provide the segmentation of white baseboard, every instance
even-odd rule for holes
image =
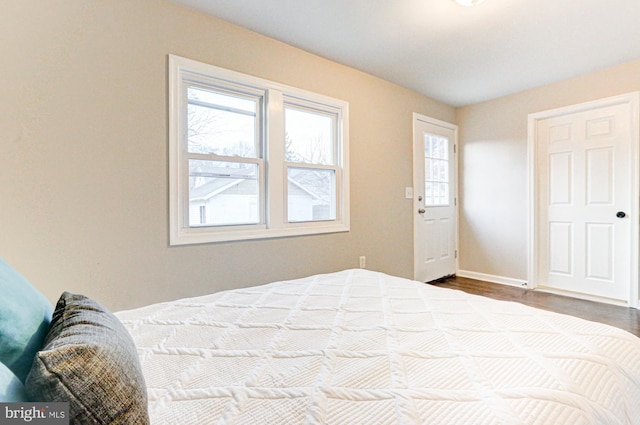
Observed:
[[[538,286],[535,291],[558,295],[585,300],[602,303],[625,307],[630,307],[629,303],[625,301],[617,300],[603,297],[580,293],[570,291],[566,291],[553,288],[544,287]]]
[[[464,270],[459,270],[455,275],[466,278],[481,280],[494,283],[523,288],[527,288],[527,281],[523,280],[475,272]],[[539,292],[543,292],[566,296],[581,299],[627,307],[638,308],[637,306],[640,306],[640,299],[635,307],[623,301],[608,299],[589,295],[557,290],[544,287],[536,287],[535,289]]]
[[[523,280],[493,275],[487,274],[464,270],[459,270],[456,274],[458,276],[473,279],[481,280],[489,282],[518,287],[523,288],[527,288],[527,281]]]

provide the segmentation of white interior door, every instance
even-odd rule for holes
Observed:
[[[415,114],[414,119],[414,197],[413,201],[414,211],[414,276],[416,280],[427,282],[446,276],[455,274],[457,270],[457,171],[456,148],[457,126]]]
[[[538,239],[537,251],[537,286],[566,292],[622,302],[631,302],[632,281],[637,286],[637,258],[637,235],[637,199],[634,181],[636,159],[634,117],[637,113],[636,107],[627,101],[617,103],[606,100],[572,108],[535,121],[536,177],[538,190],[536,235]]]

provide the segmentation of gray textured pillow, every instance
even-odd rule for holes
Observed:
[[[58,301],[44,347],[36,356],[25,385],[27,392],[33,401],[70,402],[70,418],[72,424],[131,424],[142,425],[150,423],[148,417],[146,388],[135,346],[128,332],[116,317],[96,302],[84,296],[65,292]]]

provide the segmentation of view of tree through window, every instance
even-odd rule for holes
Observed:
[[[211,91],[191,86],[188,90],[188,150],[192,153],[214,154],[225,156],[257,157],[257,146],[258,142],[256,136],[258,99],[239,98],[239,97]]]
[[[217,160],[197,159],[189,159],[189,199],[190,207],[189,222],[191,226],[217,226],[247,224],[255,224],[260,222],[260,204],[258,163],[237,162],[237,158],[256,158],[259,151],[257,136],[259,99],[242,97],[192,86],[188,88],[187,145],[189,153],[208,155],[213,154]]]
[[[335,219],[335,170],[322,167],[327,166],[333,167],[335,163],[334,140],[335,116],[326,113],[298,108],[290,105],[285,107],[285,143],[288,178],[288,221],[294,222]]]
[[[349,230],[348,130],[348,103],[338,99],[169,54],[169,158],[170,244],[176,245],[342,232]]]

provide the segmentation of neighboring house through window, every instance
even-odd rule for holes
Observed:
[[[348,154],[348,103],[335,99],[172,55],[169,59],[170,87],[170,243],[174,245],[349,231]]]

